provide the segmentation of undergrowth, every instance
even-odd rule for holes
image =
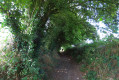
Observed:
[[[72,56],[77,62],[81,62],[82,64],[81,71],[85,72],[84,77],[87,80],[119,80],[119,40],[117,39],[112,39],[112,40],[93,42],[95,43],[80,45],[82,46],[67,49],[64,54]]]
[[[32,52],[31,48],[28,52],[29,53],[24,53],[24,51],[20,51],[20,52],[16,49],[13,48],[13,46],[6,47],[6,45],[2,50],[1,48],[0,55],[0,80],[48,80],[48,75],[49,77],[48,73],[54,66],[58,58],[57,54],[56,56],[56,51],[50,52],[45,50],[45,53],[41,48],[40,51],[42,54],[39,54],[37,59],[33,59],[30,54],[32,53]],[[50,54],[52,53],[52,55]]]
[[[82,53],[80,53],[84,55],[81,57],[83,57],[82,61],[83,63],[82,68],[82,72],[83,70],[86,74],[85,73],[85,78],[88,80],[119,80],[119,48],[118,50],[119,46],[119,42],[118,40],[114,40],[110,42],[108,41],[103,41],[97,42],[90,44],[85,45],[87,46],[81,46],[83,47],[79,49],[82,50]],[[80,58],[76,59],[79,60],[80,60]]]
[[[14,51],[6,52],[7,51],[2,51],[2,53],[0,55],[0,80],[41,80],[45,74],[44,74],[42,69],[40,69],[41,65],[40,67],[41,64],[39,60],[32,60],[32,58],[27,54],[29,53],[24,54],[20,53],[18,55],[17,50]],[[40,70],[40,74],[39,72]]]

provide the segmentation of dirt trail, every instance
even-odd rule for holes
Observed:
[[[58,62],[58,64],[51,73],[50,75],[52,76],[49,76],[54,78],[51,80],[84,80],[82,77],[83,74],[80,70],[80,65],[74,61],[70,58],[65,56],[64,58],[64,56],[60,58]]]

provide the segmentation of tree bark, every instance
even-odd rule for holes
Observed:
[[[33,41],[34,46],[33,49],[33,53],[32,57],[35,58],[39,56],[37,55],[41,52],[39,52],[40,46],[43,44],[41,42],[44,36],[44,33],[45,25],[49,17],[50,13],[46,13],[45,15],[41,17],[40,21],[37,25],[36,27],[37,27],[35,31],[35,33],[37,36]]]

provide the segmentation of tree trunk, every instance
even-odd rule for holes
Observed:
[[[41,19],[39,23],[38,23],[36,27],[37,27],[36,30],[34,30],[37,36],[33,41],[34,46],[33,49],[33,53],[32,58],[35,58],[39,56],[37,55],[41,52],[39,52],[40,47],[42,44],[42,42],[41,42],[44,36],[45,25],[48,19],[49,15],[49,13],[47,13],[42,17],[41,18]]]

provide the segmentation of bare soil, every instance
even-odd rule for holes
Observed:
[[[48,80],[84,80],[83,77],[83,72],[80,71],[80,64],[77,63],[69,57],[63,56],[61,56],[58,62],[58,65],[55,67],[54,68],[50,74],[50,78],[52,78]]]

